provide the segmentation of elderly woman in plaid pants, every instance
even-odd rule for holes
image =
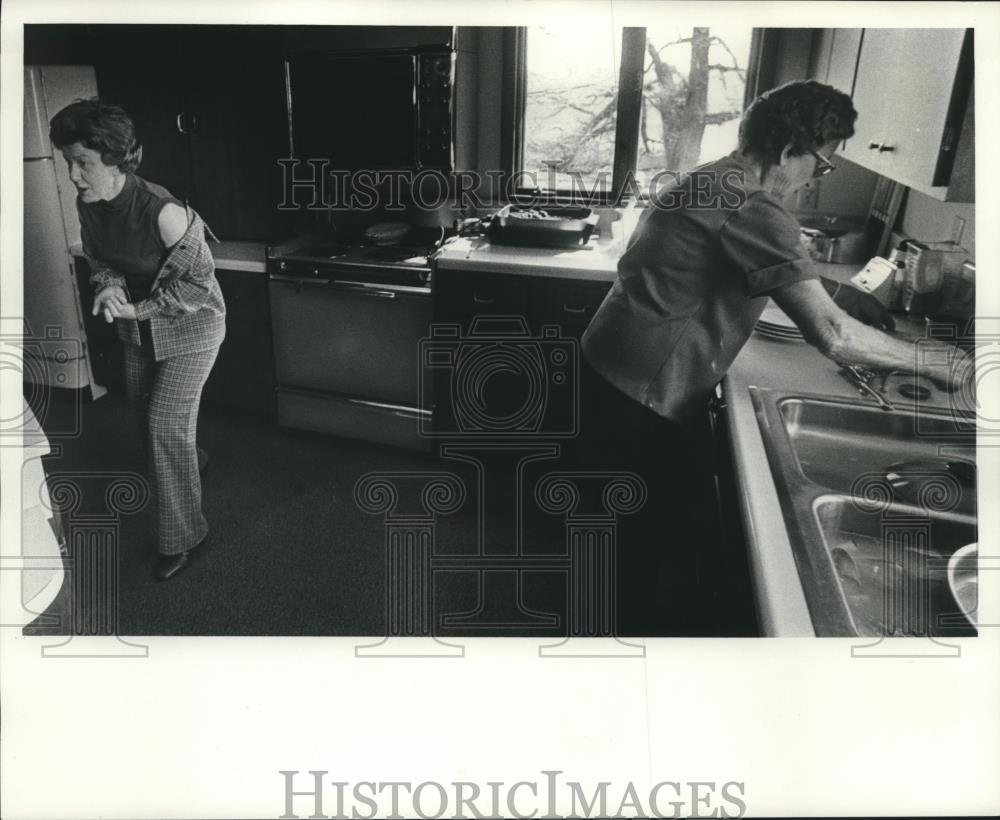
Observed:
[[[133,124],[123,109],[94,99],[74,102],[56,114],[51,123],[50,139],[67,160],[71,180],[78,190],[77,204],[84,250],[92,268],[90,280],[96,291],[92,312],[116,323],[118,335],[124,342],[128,398],[136,402],[148,427],[148,454],[151,458],[158,508],[158,560],[154,574],[165,581],[184,569],[202,549],[209,529],[201,510],[201,487],[196,431],[201,393],[225,335],[225,307],[206,240],[207,228],[197,215],[162,188],[135,175],[143,151],[136,141]]]

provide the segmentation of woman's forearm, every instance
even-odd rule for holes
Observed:
[[[776,303],[787,313],[802,331],[806,340],[826,356],[839,363],[860,365],[877,370],[903,370],[955,386],[970,375],[972,360],[956,346],[928,340],[912,341],[904,340],[875,329],[853,318],[836,306],[822,285],[814,279],[787,284],[775,289],[771,294]]]
[[[910,341],[896,337],[870,327],[844,314],[835,324],[833,335],[824,353],[839,363],[860,365],[877,370],[900,370],[946,383],[954,383],[965,375],[965,369],[971,365],[971,360],[956,346],[931,340]]]
[[[165,287],[157,289],[150,297],[135,304],[137,319],[144,320],[156,315],[169,316],[177,316],[195,312],[203,307],[210,297],[209,287],[201,282],[184,279],[177,279]]]

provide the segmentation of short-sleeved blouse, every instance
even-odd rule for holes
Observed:
[[[751,168],[736,153],[699,167],[657,193],[643,214],[618,265],[618,278],[582,338],[583,354],[592,367],[620,390],[662,416],[680,422],[690,419],[702,406],[747,341],[766,304],[768,292],[782,284],[819,277],[802,243],[798,223],[782,203],[760,187]]]

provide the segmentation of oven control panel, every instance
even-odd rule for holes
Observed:
[[[422,168],[429,168],[450,170],[453,166],[453,115],[454,53],[421,54],[418,59],[418,71],[417,92],[419,96],[417,134],[419,163]]]

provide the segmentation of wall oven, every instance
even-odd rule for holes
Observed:
[[[286,61],[286,84],[292,156],[301,160],[326,159],[334,171],[453,169],[453,97],[455,53],[439,46],[352,52],[306,53],[291,55]]]
[[[381,247],[339,233],[333,236],[314,235],[268,249],[269,292],[276,372],[278,422],[283,427],[315,431],[427,451],[431,443],[418,432],[429,423],[432,404],[431,389],[421,390],[419,341],[429,336],[432,319],[431,270],[428,258],[441,240],[441,229],[414,229],[404,245]]]

